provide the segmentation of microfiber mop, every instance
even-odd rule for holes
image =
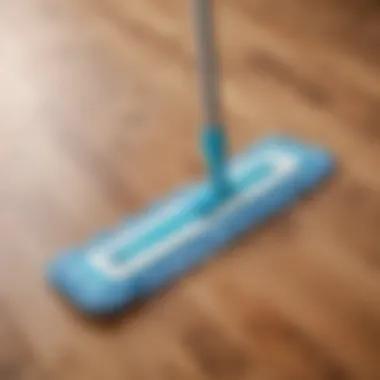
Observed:
[[[131,217],[120,226],[84,246],[62,255],[52,262],[48,269],[48,281],[83,312],[104,315],[119,311],[135,300],[148,296],[213,256],[239,236],[261,225],[270,218],[295,202],[304,193],[311,190],[331,173],[334,163],[330,154],[323,149],[282,137],[271,137],[249,148],[227,162],[227,140],[221,117],[218,86],[219,82],[215,53],[212,6],[209,0],[192,0],[196,23],[201,85],[204,108],[204,127],[201,134],[201,142],[208,176],[206,180],[186,186],[169,197],[147,209],[145,213]]]

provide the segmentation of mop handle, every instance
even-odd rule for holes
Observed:
[[[222,121],[220,99],[220,87],[219,68],[217,62],[216,47],[214,33],[214,26],[213,7],[212,0],[192,0],[195,25],[195,29],[199,72],[199,78],[202,96],[204,119],[202,137],[203,151],[208,168],[211,182],[215,193],[217,197],[224,197],[228,191],[228,185],[225,176],[226,146],[226,137]]]
[[[203,101],[204,123],[205,127],[213,126],[221,127],[221,111],[220,100],[219,77],[219,70],[216,57],[216,47],[214,33],[214,21],[212,0],[192,0],[193,4],[194,17],[195,21],[195,29],[200,82]]]

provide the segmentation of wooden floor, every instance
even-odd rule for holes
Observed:
[[[269,133],[280,132],[331,148],[339,162],[337,173],[325,186],[218,258],[144,304],[127,311],[120,320],[108,324],[88,320],[75,313],[46,286],[43,275],[45,262],[63,249],[84,241],[124,216],[163,196],[185,181],[203,174],[195,142],[200,114],[195,77],[192,31],[186,0],[15,0],[0,2],[0,355],[0,380],[123,380],[222,379],[247,380],[380,379],[380,7],[378,1],[340,0],[225,0],[217,3],[224,74],[225,113],[234,152]]]

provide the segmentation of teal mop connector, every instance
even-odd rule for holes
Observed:
[[[223,128],[217,125],[215,126],[210,126],[205,129],[202,136],[202,145],[204,157],[208,168],[208,172],[210,179],[210,198],[206,200],[206,210],[212,210],[222,202],[230,195],[231,191],[226,175],[227,145],[226,137]]]

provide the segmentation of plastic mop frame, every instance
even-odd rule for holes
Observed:
[[[50,263],[47,272],[48,281],[78,308],[86,313],[102,315],[115,313],[137,299],[149,296],[212,257],[241,235],[260,226],[269,219],[294,203],[305,193],[311,190],[332,172],[334,165],[333,157],[323,149],[279,136],[271,137],[247,149],[228,162],[226,133],[222,122],[220,102],[219,75],[214,42],[213,11],[211,1],[201,0],[192,0],[196,29],[202,99],[204,114],[204,126],[201,131],[201,144],[208,176],[205,180],[188,185],[139,215],[130,217],[120,226],[83,246],[61,255]]]

